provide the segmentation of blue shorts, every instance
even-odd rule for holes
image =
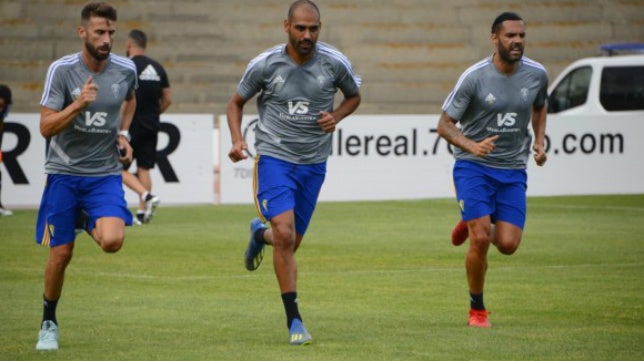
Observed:
[[[522,229],[525,225],[526,211],[527,173],[525,169],[503,169],[495,168],[469,161],[457,160],[453,170],[453,176],[457,199],[460,208],[462,219],[466,221],[489,215],[493,223],[498,220],[510,223]]]
[[[124,194],[121,175],[114,175],[95,177],[77,176],[58,174],[49,174],[42,198],[37,220],[36,231],[36,243],[52,247],[73,242],[75,238],[75,223],[82,209],[89,215],[89,230],[94,229],[97,219],[104,217],[117,217],[123,219],[126,225],[132,225],[132,215],[127,206]]]
[[[255,169],[253,183],[255,202],[258,212],[264,220],[268,220],[286,211],[293,210],[295,215],[295,226],[297,234],[304,235],[313,214],[321,188],[325,178],[326,170],[326,162],[317,164],[296,164],[277,159],[269,156],[257,156],[255,160]]]

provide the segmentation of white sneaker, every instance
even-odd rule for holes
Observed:
[[[47,320],[43,322],[41,329],[39,333],[39,338],[36,347],[37,350],[58,350],[58,328],[56,324],[52,321]]]
[[[133,218],[133,224],[137,226],[142,226],[145,221],[145,215],[144,211],[138,211],[136,215]]]
[[[0,207],[0,216],[9,216],[13,215],[13,212],[10,210],[6,209],[2,207]]]
[[[143,223],[148,223],[153,216],[156,208],[159,204],[161,199],[157,196],[148,193],[145,199],[144,198],[145,206],[145,214]]]

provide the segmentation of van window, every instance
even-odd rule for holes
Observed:
[[[549,99],[548,108],[548,113],[556,113],[585,104],[587,100],[592,72],[592,68],[589,66],[585,66],[574,70],[564,77],[551,94]]]
[[[602,105],[606,110],[611,111],[644,110],[644,66],[612,66],[603,68],[601,79],[600,94],[600,101]]]

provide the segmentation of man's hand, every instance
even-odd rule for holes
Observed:
[[[239,161],[247,158],[246,152],[247,146],[246,142],[244,140],[240,140],[235,142],[234,142],[232,147],[228,155],[230,159],[234,162],[238,162]]]
[[[81,108],[85,108],[88,105],[93,102],[97,99],[98,87],[93,81],[92,75],[90,76],[84,84],[79,98],[76,100],[80,102]]]
[[[543,166],[547,160],[547,156],[544,149],[543,145],[534,144],[533,146],[534,156],[535,161],[538,166]]]
[[[480,157],[485,157],[495,149],[495,142],[499,137],[499,135],[494,135],[483,140],[479,142],[474,142],[469,151],[473,154]]]
[[[337,122],[335,118],[332,114],[328,112],[323,111],[319,113],[322,115],[318,121],[318,123],[322,129],[325,133],[331,133],[335,131]]]
[[[119,150],[119,161],[123,164],[129,166],[132,162],[133,156],[133,152],[132,148],[126,138],[122,136],[117,136],[117,146]]]

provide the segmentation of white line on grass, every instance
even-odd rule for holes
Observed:
[[[564,209],[589,210],[595,210],[604,211],[608,210],[621,211],[633,211],[644,212],[644,207],[630,206],[603,206],[599,207],[595,206],[569,205],[564,205],[536,204],[530,205],[527,207],[536,208]]]
[[[123,273],[119,272],[97,272],[94,270],[86,270],[76,269],[75,272],[82,274],[90,274],[94,276],[131,279],[150,280],[198,281],[212,280],[217,279],[242,279],[262,277],[268,277],[273,278],[274,274],[270,272],[247,274],[207,275],[195,275],[179,276],[144,274]],[[359,275],[379,275],[409,273],[426,272],[460,272],[464,269],[460,266],[456,267],[432,267],[408,269],[351,270],[300,272],[303,275],[324,275],[328,274]],[[604,269],[608,267],[617,268],[644,267],[644,263],[621,263],[617,264],[603,263],[595,264],[562,265],[506,266],[499,266],[494,268],[497,270],[553,269],[568,269],[599,268]]]

